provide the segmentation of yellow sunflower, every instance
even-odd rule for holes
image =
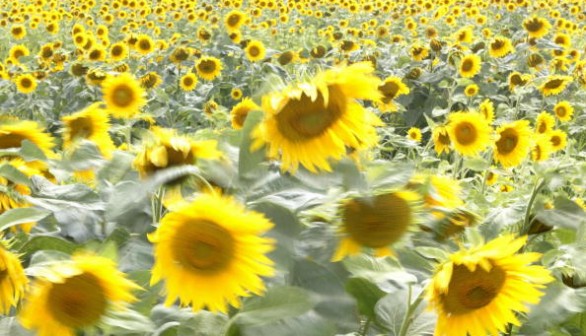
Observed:
[[[409,191],[396,191],[365,197],[354,197],[346,200],[340,205],[341,219],[340,233],[342,237],[338,247],[333,256],[331,261],[339,261],[349,255],[359,254],[362,248],[372,249],[376,256],[387,256],[395,254],[390,246],[398,241],[409,232],[416,219],[415,208],[419,197],[416,193]]]
[[[468,97],[472,97],[478,94],[479,90],[479,89],[478,85],[474,84],[469,84],[471,85],[466,86],[464,90],[464,94]]]
[[[110,47],[110,53],[109,51],[110,60],[116,62],[123,60],[127,57],[129,52],[127,44],[123,42],[119,42],[112,44]]]
[[[320,73],[309,83],[303,83],[293,87],[289,87],[282,92],[273,92],[263,97],[262,108],[265,114],[265,118],[252,133],[253,141],[252,149],[256,150],[268,142],[268,157],[273,158],[281,158],[281,170],[295,172],[300,164],[312,172],[316,172],[320,169],[330,171],[329,159],[339,160],[346,155],[348,149],[364,149],[375,145],[378,139],[374,126],[380,125],[381,121],[371,112],[363,108],[356,100],[363,99],[377,100],[381,98],[378,89],[381,81],[372,74],[374,70],[370,62],[360,62],[347,66],[343,66]]]
[[[426,292],[430,305],[438,314],[435,335],[442,336],[473,336],[504,333],[509,323],[519,326],[520,324],[515,312],[527,313],[529,309],[525,304],[535,304],[539,302],[545,284],[554,280],[549,271],[541,265],[527,265],[540,259],[541,254],[532,252],[519,254],[515,254],[526,242],[526,237],[516,238],[508,234],[493,240],[484,245],[458,251],[450,255],[448,259],[438,266]]]
[[[165,215],[156,231],[148,237],[154,245],[155,264],[152,270],[151,286],[164,279],[166,290],[165,305],[171,305],[178,299],[182,306],[190,305],[195,312],[205,308],[211,311],[227,313],[228,305],[240,307],[240,296],[261,295],[266,289],[261,277],[274,276],[273,262],[264,255],[274,249],[274,240],[260,236],[273,227],[273,223],[261,214],[247,209],[233,199],[213,194],[203,194],[190,203],[183,204]]]
[[[570,35],[563,33],[557,33],[554,37],[553,42],[558,45],[564,48],[568,48],[571,47],[571,39]]]
[[[114,117],[121,118],[130,118],[139,113],[141,108],[146,104],[145,93],[140,84],[130,73],[122,73],[116,76],[109,76],[104,80],[102,84],[104,99],[108,110]]]
[[[157,87],[162,84],[163,80],[160,75],[156,72],[152,71],[145,74],[141,77],[138,79],[142,88],[145,89],[152,89]]]
[[[511,72],[508,77],[509,89],[510,91],[514,91],[515,88],[519,86],[520,87],[525,86],[531,78],[531,75],[527,74],[523,74],[516,71]]]
[[[539,134],[545,134],[551,131],[555,125],[555,118],[549,113],[545,111],[543,111],[537,116],[535,128],[535,132]]]
[[[479,55],[474,54],[470,54],[465,56],[461,59],[460,64],[458,69],[461,76],[465,78],[470,78],[475,76],[481,69],[481,59]]]
[[[426,47],[420,44],[416,43],[410,47],[409,52],[412,58],[417,61],[421,61],[427,57],[429,56],[429,49]]]
[[[17,121],[17,122],[0,125],[0,149],[16,148],[21,147],[22,141],[27,140],[33,143],[43,151],[45,155],[50,155],[52,151],[51,150],[54,145],[54,140],[49,134],[45,133],[42,127],[37,122],[31,121]]]
[[[403,83],[401,78],[396,76],[389,76],[382,82],[378,89],[382,96],[380,100],[377,105],[382,112],[393,112],[397,111],[397,107],[395,103],[394,104],[394,99],[402,95],[406,95],[410,93],[409,87],[404,83]]]
[[[191,73],[188,73],[183,76],[180,79],[179,85],[183,91],[190,91],[194,90],[197,85],[198,81],[198,80],[195,74]]]
[[[24,45],[15,45],[10,48],[10,49],[8,54],[10,58],[11,59],[16,60],[18,61],[21,57],[25,57],[31,54],[28,48]]]
[[[245,54],[248,60],[252,62],[255,62],[260,61],[264,59],[266,54],[266,49],[264,45],[261,41],[255,40],[251,40],[247,45],[245,49]]]
[[[239,30],[241,26],[245,23],[246,19],[247,19],[246,14],[241,11],[237,10],[232,10],[232,11],[228,13],[225,17],[224,22],[229,32],[231,32]]]
[[[554,108],[554,112],[558,119],[563,122],[566,122],[571,120],[574,112],[574,109],[571,104],[567,101],[562,101],[558,103],[557,103]]]
[[[154,51],[155,47],[154,43],[151,37],[145,34],[141,34],[136,37],[137,39],[133,49],[137,50],[140,54],[144,55],[147,55]]]
[[[502,36],[498,36],[493,38],[489,44],[489,54],[491,57],[500,58],[505,56],[514,51],[514,48],[510,39]]]
[[[538,88],[544,96],[556,95],[562,92],[568,85],[574,79],[570,76],[557,75],[553,75],[548,77],[546,81],[540,86]]]
[[[548,136],[546,135],[539,135],[535,141],[531,149],[531,159],[536,162],[544,161],[548,159],[553,151],[552,145]]]
[[[487,121],[483,116],[477,113],[467,112],[453,112],[449,115],[447,128],[450,140],[453,145],[455,150],[462,155],[467,156],[474,156],[485,149],[490,143],[490,138],[492,130]]]
[[[100,103],[94,103],[85,109],[69,116],[61,117],[65,128],[63,135],[63,148],[66,150],[73,148],[76,142],[80,140],[88,140],[94,142],[102,154],[106,158],[110,158],[115,146],[108,132],[110,127],[107,111],[101,108]]]
[[[559,151],[565,148],[567,144],[567,135],[564,131],[557,129],[559,130],[553,130],[548,134],[550,142],[551,142],[552,146],[552,150],[555,152]]]
[[[178,135],[174,130],[154,127],[152,134],[152,139],[148,139],[145,143],[142,150],[137,154],[133,164],[143,178],[150,176],[158,171],[169,167],[195,164],[198,159],[217,159],[222,155],[216,148],[217,144],[216,140],[196,141],[186,136]]]
[[[243,93],[241,89],[239,88],[233,88],[231,91],[230,95],[233,100],[237,101],[241,99],[243,95]]]
[[[415,127],[411,127],[407,132],[407,138],[416,142],[421,142],[422,138],[422,134],[421,129]]]
[[[551,25],[547,19],[534,16],[529,18],[528,18],[523,21],[523,25],[524,29],[528,32],[529,36],[535,38],[540,38],[546,35],[551,27]]]
[[[0,314],[7,315],[10,313],[11,307],[15,307],[23,296],[28,286],[28,280],[18,257],[18,256],[12,253],[5,247],[6,243],[2,241],[0,244]]]
[[[20,322],[25,328],[36,330],[39,336],[50,336],[54,335],[67,336],[75,336],[78,330],[91,327],[97,324],[106,313],[111,310],[122,310],[128,303],[136,300],[130,291],[141,288],[127,279],[123,273],[117,270],[114,262],[107,258],[88,255],[77,254],[73,256],[71,261],[61,261],[53,265],[44,273],[45,277],[37,278],[31,293],[27,298],[26,303],[19,315]]]
[[[14,80],[18,91],[22,93],[27,94],[34,92],[37,86],[37,81],[33,75],[29,74],[24,74],[17,76]]]
[[[16,183],[0,176],[0,214],[12,209],[30,207],[30,205],[24,198],[24,196],[30,196],[32,192],[28,186],[24,184]],[[17,170],[29,178],[34,175],[42,175],[41,169],[45,169],[44,165],[41,161],[26,162],[20,158],[13,158],[9,160],[4,159],[0,160],[0,166],[8,165]],[[34,222],[27,222],[11,228],[12,231],[16,232],[17,228],[21,229],[24,232],[29,234],[35,224]]]
[[[210,56],[205,56],[198,59],[195,64],[195,69],[198,76],[205,80],[209,80],[210,81],[214,79],[219,76],[222,70],[222,62],[217,58]]]
[[[10,32],[13,38],[17,40],[23,39],[26,36],[27,32],[25,26],[22,24],[16,24],[12,25]]]
[[[432,137],[434,144],[434,148],[437,154],[440,155],[444,152],[449,153],[450,149],[451,142],[448,131],[446,126],[438,126],[433,129],[432,133]]]
[[[234,129],[241,129],[243,126],[247,116],[249,112],[262,109],[251,99],[249,97],[245,98],[239,103],[233,107],[230,113],[231,117],[231,124]]]
[[[489,99],[485,99],[480,105],[479,108],[479,112],[487,121],[490,125],[493,122],[494,118],[494,107],[493,103]]]
[[[525,120],[518,120],[503,125],[498,128],[496,132],[497,136],[497,140],[495,141],[493,154],[494,160],[501,163],[505,168],[514,167],[520,164],[525,159],[531,148],[531,142],[532,132],[529,125],[529,121]]]

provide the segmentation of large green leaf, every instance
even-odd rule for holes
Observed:
[[[358,305],[358,309],[361,314],[371,318],[375,318],[375,311],[374,309],[376,304],[386,293],[380,289],[375,284],[364,278],[351,278],[346,283],[346,291],[352,295],[356,300]]]
[[[39,221],[47,217],[51,214],[51,211],[30,207],[25,208],[19,208],[11,209],[7,211],[0,215],[0,231],[3,231],[13,226],[26,223],[35,222]]]

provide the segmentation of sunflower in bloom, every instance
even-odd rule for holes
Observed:
[[[197,76],[192,73],[188,73],[181,77],[179,82],[180,88],[184,91],[193,91],[197,85],[198,81]]]
[[[10,49],[8,54],[10,58],[10,59],[18,61],[21,57],[25,57],[30,55],[30,52],[28,48],[24,45],[15,45],[10,48]]]
[[[17,122],[0,125],[0,149],[18,148],[22,146],[22,141],[27,140],[33,143],[43,151],[45,155],[50,155],[52,149],[54,145],[54,140],[49,134],[44,132],[43,128],[36,122],[32,121],[15,121]]]
[[[24,196],[31,196],[31,190],[27,185],[11,181],[0,175],[0,214],[2,214],[9,210],[19,208],[26,208],[31,206],[24,198]],[[15,158],[8,160],[4,159],[0,161],[0,166],[4,166],[7,165],[23,174],[29,178],[34,175],[41,175],[41,171],[37,167],[43,167],[36,162],[26,162],[20,158]],[[18,225],[18,228],[22,229],[23,232],[28,233],[30,232],[35,224],[34,222],[29,222]],[[16,232],[16,227],[12,227],[11,229]]]
[[[497,140],[495,141],[493,154],[494,160],[501,163],[505,168],[518,166],[523,161],[530,151],[532,132],[529,125],[529,121],[525,120],[518,120],[513,122],[505,124],[499,127],[496,132],[497,136]]]
[[[489,99],[485,99],[479,106],[479,112],[487,121],[490,125],[494,120],[494,107],[493,103]]]
[[[232,11],[228,13],[225,17],[224,22],[229,32],[231,32],[239,30],[241,26],[245,23],[246,19],[247,19],[246,14],[241,11],[237,10],[232,10]]]
[[[15,78],[14,81],[16,85],[17,89],[20,93],[28,94],[34,92],[37,86],[37,81],[33,75],[29,74],[22,74]]]
[[[108,132],[110,127],[108,115],[106,111],[102,108],[100,103],[96,103],[91,105],[87,108],[81,111],[68,116],[64,116],[62,119],[65,129],[63,135],[63,148],[66,150],[73,148],[76,142],[82,140],[88,140],[94,142],[101,153],[106,158],[110,158],[115,146]]]
[[[116,62],[124,60],[128,55],[129,51],[128,46],[126,43],[122,42],[118,42],[113,44],[110,46],[110,53],[109,51],[110,60]]]
[[[490,138],[492,130],[487,121],[483,116],[478,113],[466,112],[454,112],[449,115],[447,128],[450,140],[453,145],[455,150],[462,155],[467,156],[475,156],[486,148],[490,143]]]
[[[266,289],[262,277],[274,276],[273,262],[265,255],[274,249],[274,240],[261,236],[273,227],[273,223],[260,213],[249,210],[231,198],[210,194],[202,194],[192,202],[181,205],[165,215],[156,231],[148,237],[154,245],[155,264],[152,271],[151,286],[164,279],[166,291],[165,305],[170,306],[178,299],[182,306],[191,305],[194,312],[206,308],[213,312],[227,312],[229,306],[240,307],[240,298],[255,294],[261,296]]]
[[[28,285],[28,281],[23,268],[17,255],[10,252],[6,247],[6,242],[0,242],[0,314],[9,315],[11,307],[15,307],[23,296]]]
[[[266,142],[268,146],[268,156],[272,158],[281,158],[281,170],[295,172],[300,164],[312,172],[317,172],[319,168],[330,172],[331,168],[328,159],[339,160],[346,155],[348,148],[357,149],[366,149],[376,144],[378,138],[374,127],[382,123],[372,112],[363,108],[356,100],[365,99],[377,101],[381,97],[378,88],[381,81],[372,74],[374,70],[370,62],[360,62],[347,66],[343,66],[320,73],[310,82],[288,87],[282,92],[274,92],[264,96],[262,102],[262,108],[265,114],[265,118],[252,133],[253,141],[252,150],[260,149]]]
[[[532,77],[528,74],[523,74],[516,71],[513,71],[513,72],[509,74],[508,79],[509,89],[512,93],[516,87],[522,87],[526,85]]]
[[[500,58],[505,56],[514,51],[514,48],[510,39],[502,36],[498,36],[493,38],[489,44],[489,56],[496,58]]]
[[[248,43],[245,49],[245,54],[248,60],[252,62],[255,62],[260,61],[264,59],[266,54],[266,49],[264,45],[261,41],[255,40],[253,40]]]
[[[31,294],[27,296],[27,301],[19,316],[20,322],[25,328],[36,330],[39,336],[50,336],[54,335],[75,336],[78,330],[94,327],[110,310],[123,310],[128,303],[136,300],[130,291],[141,288],[124,277],[123,273],[117,270],[114,262],[107,258],[90,255],[78,254],[73,256],[71,261],[60,262],[53,265],[44,273],[46,277],[36,278]]]
[[[555,125],[555,118],[549,113],[545,111],[542,111],[537,117],[535,127],[535,133],[541,134],[545,134],[551,131]]]
[[[415,127],[411,127],[407,132],[407,138],[416,142],[421,142],[422,138],[422,134],[421,129]]]
[[[198,59],[195,64],[195,69],[198,76],[205,80],[211,81],[219,76],[222,70],[222,62],[217,58],[209,56],[205,56]]]
[[[540,17],[533,16],[533,17],[528,18],[523,21],[523,25],[524,29],[528,32],[529,36],[535,38],[540,38],[546,35],[551,27],[551,25],[548,20]]]
[[[531,149],[531,159],[536,162],[544,161],[548,159],[553,151],[552,145],[548,136],[546,135],[539,135],[534,142]]]
[[[564,131],[557,129],[559,130],[555,130],[551,131],[548,135],[550,141],[552,145],[552,150],[555,152],[559,151],[565,148],[567,144],[567,135]]]
[[[242,129],[247,116],[251,111],[257,110],[261,109],[253,100],[247,97],[245,98],[239,103],[233,107],[230,113],[231,117],[231,124],[234,129]]]
[[[480,71],[481,67],[481,59],[479,55],[474,54],[470,54],[465,56],[461,59],[460,64],[458,69],[461,76],[465,78],[470,78],[475,76]]]
[[[553,75],[548,77],[546,81],[540,86],[538,88],[544,96],[555,95],[560,93],[572,82],[573,78],[570,76],[557,75]]]
[[[448,131],[446,126],[438,126],[433,129],[432,133],[432,137],[434,144],[434,148],[437,154],[440,155],[444,152],[449,153],[450,149],[451,142]]]
[[[527,265],[540,259],[541,254],[532,252],[528,253],[516,254],[525,244],[527,236],[515,239],[511,234],[494,239],[484,245],[461,250],[450,255],[448,259],[438,266],[426,292],[430,305],[438,314],[435,335],[442,336],[483,336],[487,334],[496,335],[504,333],[509,323],[519,326],[520,324],[515,312],[527,313],[529,309],[525,304],[537,304],[543,294],[544,285],[554,280],[549,271],[541,265]]]
[[[139,113],[141,108],[146,104],[145,93],[139,81],[134,78],[132,74],[126,73],[122,73],[116,76],[108,76],[102,83],[104,99],[108,110],[115,118],[130,118]]]
[[[20,40],[24,38],[26,36],[27,32],[25,26],[22,24],[13,24],[10,31],[13,38],[17,39],[15,40]]]
[[[241,89],[239,88],[233,88],[231,91],[230,95],[233,100],[237,101],[241,99],[243,95],[243,93]]]
[[[464,90],[464,94],[468,97],[472,97],[477,95],[479,91],[479,89],[478,85],[474,84],[469,84],[471,85],[466,86]]]
[[[389,76],[382,82],[378,89],[382,96],[380,100],[377,105],[382,112],[393,112],[397,111],[397,107],[395,103],[394,104],[394,99],[402,95],[406,95],[410,93],[410,89],[406,84],[402,82],[401,78],[396,76]]]
[[[389,246],[397,242],[409,232],[416,220],[416,209],[419,195],[410,191],[394,191],[366,197],[353,197],[343,201],[340,206],[341,218],[341,224],[339,230],[342,237],[338,247],[333,256],[331,261],[339,261],[350,255],[358,254],[364,248],[373,250],[376,256],[387,256],[395,254]]]
[[[426,47],[420,44],[415,44],[410,48],[409,52],[412,58],[417,61],[421,61],[427,57],[428,57],[429,53],[429,49]]]
[[[154,51],[155,47],[155,45],[151,37],[145,34],[141,34],[137,36],[137,40],[134,46],[135,50],[139,52],[139,53],[143,55],[147,55]]]
[[[561,101],[554,106],[554,112],[556,116],[560,121],[565,122],[570,121],[572,118],[574,111],[574,109],[571,104],[567,101]]]

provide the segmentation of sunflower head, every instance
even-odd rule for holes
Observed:
[[[0,314],[7,315],[10,313],[11,307],[15,307],[23,296],[28,286],[28,281],[23,268],[17,255],[10,252],[6,247],[6,242],[0,242]]]
[[[415,127],[411,127],[407,132],[407,138],[416,142],[421,142],[422,138],[422,134],[421,129]]]
[[[562,92],[568,85],[574,79],[570,76],[557,75],[553,75],[548,77],[544,83],[540,86],[538,88],[544,96],[556,95]]]
[[[233,107],[230,113],[231,117],[231,124],[234,129],[241,129],[244,125],[247,115],[252,111],[256,110],[260,110],[260,108],[251,98],[245,98],[239,103]]]
[[[502,36],[498,36],[493,38],[489,45],[489,54],[491,57],[500,58],[505,56],[514,51],[514,48],[510,39]]]
[[[475,156],[487,147],[490,142],[490,137],[492,130],[487,121],[483,116],[478,113],[468,112],[454,112],[449,115],[447,128],[450,140],[455,150],[459,153],[465,156]]]
[[[107,113],[102,107],[100,103],[96,103],[91,105],[87,108],[74,114],[62,118],[65,129],[63,136],[63,148],[66,150],[71,148],[80,140],[88,140],[94,142],[104,157],[109,158],[115,147],[108,132],[110,127],[109,119]]]
[[[50,155],[54,144],[54,139],[49,134],[44,132],[43,128],[36,122],[32,121],[17,121],[15,122],[7,123],[0,126],[0,149],[17,148],[22,146],[22,141],[27,140],[33,143],[43,151],[45,155]]]
[[[531,139],[532,133],[527,120],[520,120],[505,124],[499,127],[496,132],[497,136],[497,140],[495,141],[493,155],[495,161],[499,162],[505,167],[513,167],[519,165],[526,157],[531,147]]]
[[[378,105],[382,112],[392,112],[397,111],[397,107],[395,103],[394,104],[394,99],[402,95],[406,95],[410,93],[409,87],[398,77],[394,76],[390,76],[385,79],[378,88],[379,91],[382,95]]]
[[[266,54],[266,49],[264,45],[261,41],[255,40],[251,40],[247,45],[245,49],[245,54],[248,60],[252,62],[255,62],[260,61],[264,59]]]
[[[528,33],[530,37],[536,38],[540,38],[546,35],[551,27],[551,25],[547,19],[534,16],[529,18],[528,18],[523,21],[523,27]]]
[[[151,37],[145,34],[141,34],[136,37],[136,42],[134,45],[134,49],[143,55],[147,55],[154,51],[155,46],[154,42]]]
[[[438,126],[433,129],[432,133],[432,137],[434,144],[434,148],[437,154],[440,155],[444,152],[449,153],[450,149],[451,141],[446,126]]]
[[[109,55],[111,60],[117,62],[123,60],[127,57],[129,52],[127,43],[122,42],[118,42],[111,45]]]
[[[145,93],[140,84],[130,73],[122,73],[116,76],[111,76],[105,79],[102,84],[104,99],[108,111],[114,116],[118,118],[130,118],[139,113],[141,108],[146,104]]]
[[[479,88],[477,84],[471,84],[467,86],[466,86],[464,90],[464,94],[468,97],[472,97],[477,95],[479,91]]]
[[[567,134],[562,130],[556,129],[558,130],[553,130],[548,134],[552,147],[553,152],[559,151],[565,148],[567,144]]]
[[[37,81],[33,75],[31,74],[22,74],[15,78],[14,80],[18,91],[25,94],[29,94],[35,91],[35,90],[37,86]]]
[[[485,99],[480,105],[479,108],[479,112],[488,122],[490,124],[493,122],[494,118],[494,107],[493,103],[489,99]]]
[[[475,76],[480,71],[481,67],[481,61],[480,56],[474,54],[470,54],[465,56],[460,60],[460,64],[458,69],[461,76],[465,78],[470,78]]]
[[[219,76],[222,70],[222,62],[217,58],[209,56],[205,56],[198,59],[195,64],[195,70],[200,78],[207,80],[212,80]]]
[[[548,159],[553,151],[552,145],[548,136],[544,134],[537,137],[532,146],[531,151],[531,159],[536,162],[544,161]]]
[[[179,85],[183,91],[193,91],[197,85],[198,81],[196,75],[192,73],[188,73],[183,76],[180,79]]]
[[[571,120],[574,112],[574,109],[571,104],[567,101],[561,101],[555,105],[554,108],[554,113],[559,120],[563,122],[566,122]]]

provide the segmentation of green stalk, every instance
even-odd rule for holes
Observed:
[[[541,189],[545,184],[545,180],[541,179],[540,179],[538,183],[535,186],[533,190],[526,210],[524,222],[522,227],[520,231],[521,235],[525,235],[529,231],[530,217],[531,211],[533,207],[533,205],[537,195]]]
[[[406,336],[410,326],[414,318],[412,315],[423,300],[424,294],[423,296],[424,291],[421,292],[415,300],[411,304],[412,290],[412,286],[409,286],[408,299],[408,307],[403,320],[401,326],[398,336]]]

